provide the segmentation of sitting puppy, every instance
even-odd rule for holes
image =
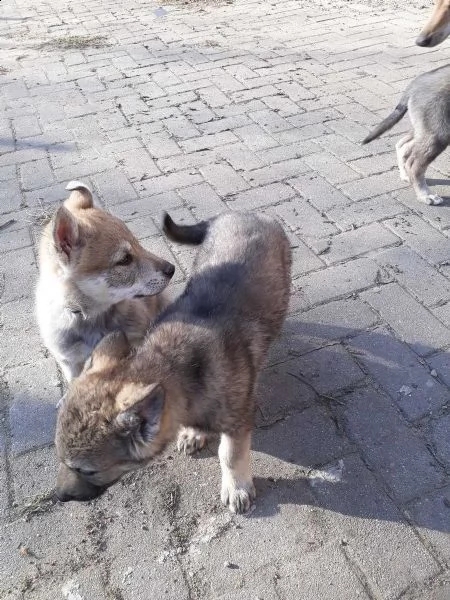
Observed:
[[[425,174],[427,168],[436,157],[444,151],[450,142],[450,65],[420,75],[410,83],[393,112],[385,119],[363,140],[361,144],[366,144],[375,139],[393,127],[408,111],[412,125],[413,130],[399,140],[396,145],[398,165],[401,179],[412,184],[418,200],[430,205],[439,205],[444,201],[441,197],[431,192],[426,183]]]
[[[143,345],[132,353],[124,334],[113,334],[105,338],[95,349],[85,371],[70,386],[58,417],[56,443],[60,466],[56,494],[60,501],[92,499],[130,470],[144,466],[170,442],[182,427],[180,446],[188,451],[202,445],[205,432],[221,433],[219,455],[222,471],[222,501],[238,514],[248,510],[255,495],[250,464],[250,451],[257,378],[270,344],[281,328],[289,302],[291,256],[289,242],[281,226],[267,217],[248,213],[229,213],[193,226],[178,226],[166,214],[165,231],[172,240],[183,243],[201,244],[192,275],[183,294],[159,316]]]
[[[66,187],[73,192],[44,229],[40,245],[39,262],[39,276],[36,293],[36,306],[38,325],[45,344],[57,361],[64,375],[69,382],[80,373],[85,362],[98,342],[107,334],[116,330],[124,331],[132,344],[142,341],[150,324],[166,303],[162,296],[157,296],[168,284],[175,270],[172,264],[148,252],[142,247],[123,222],[104,211],[94,207],[91,191],[84,184],[74,181]]]

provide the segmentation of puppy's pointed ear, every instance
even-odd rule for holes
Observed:
[[[127,384],[121,391],[116,400],[119,406],[123,402],[127,402],[128,407],[120,411],[116,418],[116,425],[119,432],[123,435],[132,436],[136,442],[150,443],[160,431],[162,417],[164,406],[165,393],[163,387],[158,384],[154,384],[147,386],[143,386],[139,384]]]
[[[86,371],[100,371],[109,367],[110,367],[119,360],[126,357],[130,353],[131,347],[125,334],[121,331],[116,331],[104,337],[95,347],[91,356],[91,360],[88,359],[86,366]]]
[[[53,239],[56,251],[64,260],[66,262],[70,261],[73,250],[79,245],[79,229],[77,221],[70,211],[65,206],[61,206],[56,213],[53,219],[52,230]]]
[[[66,189],[72,191],[69,197],[64,203],[67,208],[72,209],[81,209],[92,208],[94,204],[93,199],[92,191],[87,185],[82,182],[78,181],[72,181],[67,184]]]

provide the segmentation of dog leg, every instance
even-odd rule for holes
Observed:
[[[406,168],[415,191],[418,200],[429,205],[439,205],[444,201],[440,196],[433,194],[426,183],[425,174],[427,168],[432,161],[447,147],[434,139],[430,140],[422,140],[416,141],[406,164]]]
[[[250,459],[251,437],[251,431],[246,431],[233,436],[222,434],[218,453],[222,471],[222,480],[221,499],[224,504],[229,506],[230,510],[235,513],[244,513],[249,510],[256,494],[252,478]]]
[[[400,179],[403,181],[409,182],[409,178],[407,173],[405,169],[405,162],[411,150],[412,146],[414,142],[414,134],[411,132],[401,138],[396,144],[396,150]]]
[[[181,427],[178,434],[177,443],[177,450],[187,455],[191,455],[203,448],[207,440],[207,436],[199,430],[192,427]]]

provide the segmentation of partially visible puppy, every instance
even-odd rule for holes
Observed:
[[[188,452],[202,445],[205,432],[221,433],[219,455],[222,471],[222,501],[237,513],[248,511],[255,495],[250,464],[250,451],[257,378],[270,344],[281,328],[289,302],[291,257],[289,242],[281,226],[267,217],[248,213],[230,213],[193,226],[177,226],[166,214],[165,229],[168,236],[180,243],[201,244],[190,280],[183,295],[167,308],[157,320],[143,345],[133,354],[124,335],[116,334],[106,337],[93,352],[91,363],[71,385],[58,417],[56,443],[60,466],[56,494],[61,501],[92,499],[130,470],[144,466],[174,438],[182,427],[178,445]]]
[[[436,157],[443,152],[450,143],[450,65],[446,65],[418,76],[409,84],[394,111],[379,124],[361,143],[369,143],[393,127],[408,112],[412,125],[412,131],[401,138],[396,145],[397,156],[400,178],[412,184],[418,200],[429,205],[439,205],[444,201],[440,196],[433,194],[426,183],[425,174],[427,168]]]
[[[94,207],[92,193],[84,183],[74,181],[69,183],[66,189],[71,190],[70,196],[57,211],[52,220],[43,230],[39,255],[39,276],[36,292],[36,309],[38,323],[43,341],[58,363],[64,375],[69,382],[80,373],[86,360],[97,343],[107,334],[117,330],[124,331],[132,344],[142,341],[149,326],[166,303],[161,293],[168,284],[175,270],[172,264],[146,251],[123,222],[101,209]]]

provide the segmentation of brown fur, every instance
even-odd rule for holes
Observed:
[[[38,324],[45,344],[55,357],[68,381],[79,374],[86,359],[100,339],[109,332],[119,329],[125,332],[133,344],[142,341],[148,327],[166,303],[161,293],[170,281],[174,271],[173,265],[149,252],[142,246],[123,222],[112,215],[94,206],[91,192],[81,183],[72,181],[70,196],[55,214],[51,222],[44,228],[41,239],[39,257],[39,278],[36,295]]]
[[[250,214],[229,213],[208,223],[196,243],[203,241],[197,256],[194,272],[183,295],[161,315],[142,347],[131,353],[124,335],[114,334],[104,339],[93,352],[91,364],[71,386],[58,418],[56,445],[61,464],[56,495],[62,500],[94,498],[127,471],[143,466],[163,449],[181,429],[179,448],[189,452],[204,445],[203,431],[222,434],[219,455],[222,471],[222,500],[235,512],[247,511],[255,495],[250,468],[250,443],[254,412],[254,397],[257,378],[271,342],[279,332],[288,306],[290,282],[290,250],[288,241],[280,225],[270,219]],[[166,218],[166,231],[175,239],[183,239],[175,224]]]

